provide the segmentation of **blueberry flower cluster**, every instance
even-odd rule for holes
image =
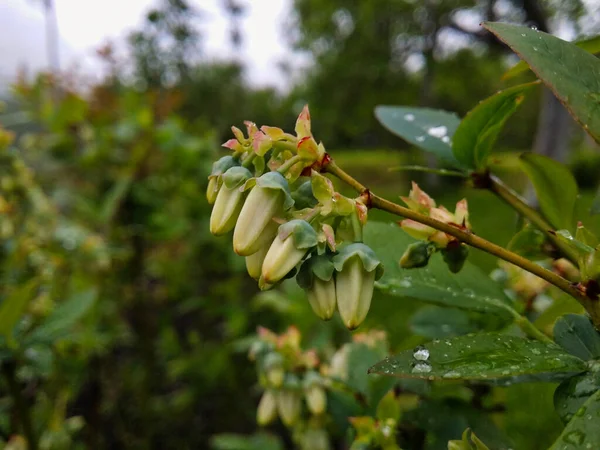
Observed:
[[[235,138],[225,142],[224,147],[231,149],[233,153],[215,162],[208,182],[207,199],[213,206],[210,222],[210,232],[218,237],[233,231],[233,249],[239,255],[245,257],[248,274],[255,279],[262,290],[270,289],[282,281],[297,275],[298,284],[306,290],[309,302],[317,315],[324,320],[330,320],[337,308],[345,325],[350,329],[355,329],[364,321],[370,307],[375,281],[382,275],[383,267],[373,251],[362,242],[362,231],[367,219],[367,207],[362,197],[353,199],[343,196],[336,191],[330,179],[320,173],[330,160],[322,143],[317,144],[312,134],[309,110],[305,107],[296,121],[295,136],[277,128],[264,126],[259,129],[253,122],[246,122],[247,136],[239,129],[232,127]]]

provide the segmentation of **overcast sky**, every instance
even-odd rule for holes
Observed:
[[[61,41],[61,64],[63,68],[79,67],[88,74],[96,71],[94,49],[109,39],[122,41],[127,32],[142,23],[144,14],[157,0],[54,0],[57,15]],[[245,2],[248,6],[242,25],[244,41],[242,55],[247,63],[249,80],[257,85],[281,85],[283,79],[274,68],[286,53],[285,41],[280,24],[289,16],[290,0],[254,0]],[[18,67],[25,66],[31,71],[46,67],[44,18],[40,0],[0,0],[0,85],[13,78]],[[220,0],[190,0],[190,3],[202,9],[205,19],[201,24],[205,38],[203,42],[206,58],[227,58],[232,56],[228,30],[229,24],[220,5]]]

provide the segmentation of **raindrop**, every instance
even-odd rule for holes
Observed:
[[[446,143],[450,143],[450,138],[447,136],[443,136],[442,139],[443,142]]]
[[[426,132],[430,135],[437,138],[441,138],[447,135],[448,130],[447,127],[442,125],[443,126],[433,127],[431,128]]]
[[[423,142],[425,140],[425,136],[417,136],[416,139],[419,142]]]
[[[413,353],[413,357],[418,360],[421,361],[425,361],[429,358],[430,354],[428,349],[423,346],[419,346],[414,349]]]
[[[400,279],[399,285],[402,287],[408,288],[412,287],[412,283],[408,280],[406,279],[402,279],[401,281]]]
[[[529,28],[534,31],[538,31],[538,27],[535,25],[533,25]]]
[[[413,114],[405,114],[404,117],[405,120],[409,122],[410,122],[414,121],[415,117]]]
[[[426,361],[420,361],[414,365],[412,369],[412,373],[427,373],[431,372],[432,369],[431,364]]]
[[[458,378],[460,377],[460,373],[456,371],[451,371],[441,375],[444,377],[442,378],[447,378],[451,379]]]
[[[537,349],[533,348],[532,350],[531,348],[531,352],[535,355],[540,355],[540,351]]]
[[[563,439],[565,442],[576,445],[581,445],[585,439],[585,434],[577,430],[575,430],[566,434]]]
[[[522,33],[521,35],[522,37],[526,37],[526,34]]]
[[[537,47],[533,47],[533,50],[537,52],[538,50],[538,48]]]

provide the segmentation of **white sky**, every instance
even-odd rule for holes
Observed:
[[[109,39],[122,41],[129,31],[142,23],[145,13],[157,0],[54,0],[56,9],[61,41],[61,64],[63,68],[78,67],[88,73],[96,70],[94,50]],[[276,68],[277,62],[285,58],[287,50],[282,24],[289,16],[290,0],[248,0],[245,16],[241,20],[244,41],[241,55],[248,69],[249,80],[256,85],[283,85],[282,76]],[[10,77],[23,64],[32,71],[46,66],[44,17],[40,0],[0,0],[0,83]],[[204,55],[209,58],[229,58],[234,56],[229,41],[229,22],[222,9],[220,0],[189,0],[204,12],[204,19],[199,25],[204,34]]]

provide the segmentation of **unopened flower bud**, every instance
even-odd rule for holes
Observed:
[[[297,219],[286,223],[280,226],[278,233],[270,247],[265,258],[262,269],[262,277],[265,283],[273,284],[284,278],[304,257],[310,248],[316,247],[318,240],[317,233],[308,222]]]
[[[259,426],[265,426],[273,422],[277,415],[277,404],[276,393],[271,390],[266,390],[260,400],[257,410],[257,422]]]
[[[361,243],[354,243],[345,247],[332,259],[337,272],[336,283],[336,290],[337,304],[340,315],[346,327],[352,330],[358,327],[364,320],[369,310],[374,288],[374,281],[382,276],[383,268],[372,249]]]
[[[206,194],[207,200],[210,205],[212,205],[215,203],[219,189],[219,181],[217,177],[211,177],[209,180]]]
[[[283,358],[278,352],[273,352],[268,354],[265,358],[264,364],[264,368],[267,380],[271,387],[280,388],[283,384],[285,376],[285,371],[283,365]]]
[[[302,437],[301,444],[301,450],[330,450],[329,438],[325,430],[321,429],[309,428]]]
[[[242,167],[232,167],[222,176],[223,184],[217,195],[210,220],[210,230],[212,234],[219,236],[231,231],[235,226],[243,204],[245,195],[240,189],[241,185],[248,179],[252,177],[251,172]]]
[[[278,225],[273,221],[265,228],[265,229],[259,238],[261,245],[258,251],[252,255],[246,256],[246,267],[249,275],[255,280],[259,280],[262,270],[263,263],[267,253],[277,233]]]
[[[233,244],[235,252],[242,256],[249,256],[258,251],[260,247],[259,237],[275,216],[290,208],[293,204],[287,180],[277,172],[268,172],[256,180],[256,184],[248,196],[241,211],[234,231]]]
[[[290,389],[283,389],[278,392],[277,399],[277,408],[282,422],[288,427],[294,425],[299,417],[301,409],[301,397],[298,391]]]
[[[318,415],[322,414],[326,410],[327,400],[326,394],[324,388],[318,383],[313,383],[305,389],[305,395],[306,401],[308,408],[313,414]]]
[[[332,318],[336,308],[336,292],[333,263],[328,255],[312,255],[309,259],[304,262],[296,278],[298,283],[307,293],[308,300],[313,310],[317,316],[323,320],[329,320]]]
[[[222,183],[221,177],[226,171],[232,167],[236,166],[239,163],[231,156],[225,156],[213,163],[212,170],[210,175],[206,194],[208,202],[211,205],[215,203],[217,195]]]
[[[468,255],[468,246],[457,241],[451,241],[446,248],[441,250],[443,257],[444,262],[446,263],[449,269],[453,273],[458,273],[463,267]]]
[[[405,269],[418,268],[427,266],[428,263],[431,256],[435,251],[435,246],[427,242],[415,242],[407,247],[399,262],[401,267]]]

